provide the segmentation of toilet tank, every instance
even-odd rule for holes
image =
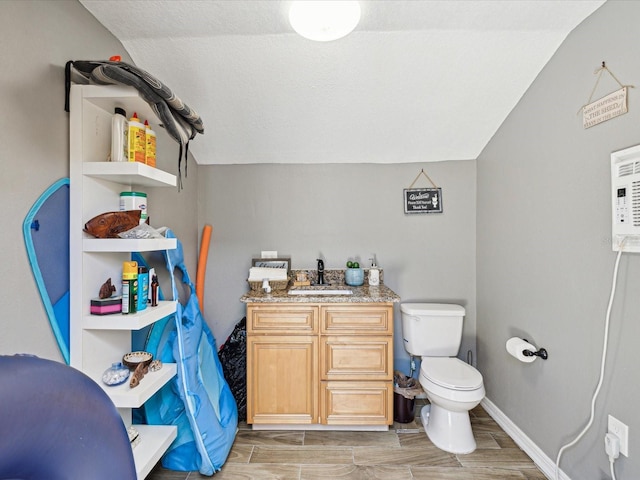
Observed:
[[[451,304],[419,303],[403,303],[401,306],[403,343],[406,351],[413,356],[435,356],[452,357],[457,355],[461,344],[463,321],[465,310],[463,306]]]

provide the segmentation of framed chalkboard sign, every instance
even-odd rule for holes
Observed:
[[[442,196],[442,188],[410,188],[403,190],[404,196],[404,214],[443,213]]]
[[[288,275],[290,275],[291,267],[291,257],[284,257],[282,258],[252,258],[252,267],[280,268],[286,268]]]

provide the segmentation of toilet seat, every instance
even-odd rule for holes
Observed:
[[[420,374],[431,383],[447,389],[451,389],[461,391],[470,391],[480,389],[483,385],[483,379],[481,373],[472,366],[454,357],[423,357],[421,364]]]

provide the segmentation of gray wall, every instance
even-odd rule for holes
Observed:
[[[374,252],[384,273],[385,283],[406,301],[456,302],[465,306],[467,311],[461,355],[465,359],[467,350],[475,351],[475,203],[476,167],[474,160],[423,164],[375,165],[371,164],[199,166],[200,222],[214,226],[206,278],[205,315],[219,341],[223,341],[236,323],[244,316],[244,305],[237,300],[248,290],[247,279],[252,257],[259,256],[262,250],[277,250],[280,255],[291,255],[293,268],[315,268],[319,254],[326,259],[325,268],[344,268],[348,258],[358,257],[363,265],[369,265],[368,260]],[[444,214],[404,215],[402,190],[409,187],[422,167],[443,191]],[[408,373],[408,357],[401,343],[399,309],[396,309],[396,368]],[[431,186],[422,175],[414,187]]]
[[[592,394],[598,381],[607,304],[609,297],[615,256],[610,247],[610,152],[640,143],[640,110],[637,89],[630,89],[630,113],[584,131],[578,111],[586,102],[596,82],[593,72],[604,60],[621,82],[640,86],[640,66],[636,48],[640,43],[640,2],[609,1],[570,35],[478,158],[477,271],[477,318],[478,365],[484,376],[488,397],[551,458],[587,424]],[[630,426],[630,459],[620,457],[615,466],[618,478],[640,478],[640,463],[637,446],[640,442],[640,420],[636,410],[640,392],[638,384],[636,339],[640,337],[640,299],[637,292],[640,281],[640,255],[624,254],[621,259],[617,295],[611,320],[606,376],[597,405],[594,426],[578,445],[566,452],[561,465],[571,478],[585,480],[609,478],[609,468],[603,442],[608,413]],[[549,350],[549,360],[526,365],[506,354],[505,341],[512,336],[522,336]],[[593,99],[620,88],[605,72]]]
[[[22,234],[22,223],[29,209],[46,188],[59,179],[69,175],[69,138],[68,115],[64,110],[64,64],[71,59],[106,59],[117,53],[126,61],[128,57],[121,44],[76,1],[22,1],[0,0],[0,44],[2,48],[2,67],[0,71],[0,102],[3,106],[3,113],[0,117],[0,144],[2,149],[0,191],[3,207],[0,211],[0,222],[3,226],[3,233],[0,237],[0,248],[4,274],[0,278],[0,298],[4,307],[0,325],[0,354],[28,353],[63,361],[52,333],[29,266]],[[179,194],[172,189],[163,189],[162,193],[150,193],[150,213],[156,225],[169,224],[187,245],[188,266],[195,271],[194,253],[197,243],[196,210],[195,212],[197,167],[191,162],[184,192]],[[165,149],[166,156],[159,157],[159,166],[177,174],[177,145],[172,142]]]
[[[191,162],[183,193],[162,189],[150,193],[150,214],[154,223],[171,225],[185,244],[188,267],[195,277],[195,255],[201,227],[209,222],[214,228],[206,279],[205,314],[220,343],[244,314],[238,298],[247,290],[246,277],[251,257],[268,248],[292,255],[294,268],[314,267],[317,255],[324,254],[329,268],[341,268],[347,258],[357,254],[364,261],[375,251],[388,283],[405,301],[447,301],[463,303],[468,310],[462,354],[473,348],[477,327],[478,365],[485,378],[489,398],[551,457],[586,424],[591,395],[598,379],[604,320],[615,256],[610,250],[609,152],[640,142],[637,90],[630,90],[630,113],[585,131],[576,112],[588,97],[595,82],[593,71],[604,59],[621,81],[640,86],[640,68],[634,48],[639,42],[640,3],[610,1],[573,32],[484,151],[477,164],[477,230],[476,225],[476,162],[389,165],[291,165],[197,167]],[[24,352],[61,360],[31,275],[22,238],[21,223],[32,204],[49,185],[68,174],[68,118],[63,109],[63,65],[69,59],[107,58],[116,52],[126,58],[121,46],[77,1],[6,1],[0,2],[0,33],[5,68],[0,69],[0,96],[6,114],[0,117],[3,173],[0,177],[3,234],[0,240],[5,275],[0,279],[4,313],[0,326],[0,354]],[[638,337],[640,256],[623,255],[612,318],[608,366],[593,428],[578,446],[568,451],[562,465],[572,478],[595,479],[609,476],[602,440],[608,412],[630,425],[631,459],[621,458],[615,463],[619,478],[640,478],[640,465],[634,453],[640,441],[640,422],[634,408],[639,397],[633,340]],[[400,195],[423,167],[444,190],[444,215],[404,216]],[[512,335],[524,336],[549,350],[551,359],[524,366],[505,354],[504,343]],[[597,96],[618,88],[614,81],[604,75]],[[159,164],[175,174],[176,149]],[[397,367],[406,371],[406,354],[396,342]]]

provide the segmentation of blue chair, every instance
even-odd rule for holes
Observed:
[[[61,363],[26,355],[0,356],[0,479],[59,480],[65,479],[120,480],[137,479],[132,449],[125,426],[114,404],[98,384],[76,369]]]

